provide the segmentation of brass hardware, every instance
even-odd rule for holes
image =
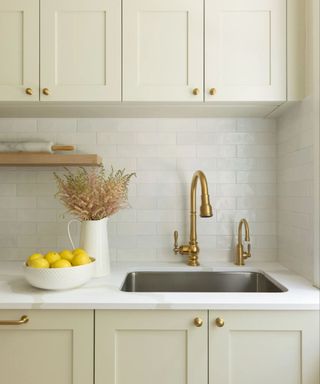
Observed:
[[[197,327],[201,327],[203,324],[203,320],[201,318],[197,317],[194,319],[194,325]]]
[[[244,260],[250,257],[251,257],[251,249],[250,240],[249,225],[246,219],[241,219],[239,223],[238,230],[238,243],[236,247],[235,262],[235,264],[241,266],[245,265],[245,264]],[[244,248],[242,242],[242,228],[243,224],[245,227],[245,241],[248,242],[247,248],[247,252],[244,251]]]
[[[49,89],[47,88],[43,88],[43,89],[42,93],[47,96],[50,95]]]
[[[216,88],[212,88],[209,90],[209,94],[213,96],[217,93],[217,92]]]
[[[192,95],[196,95],[196,96],[200,94],[200,89],[198,88],[194,88],[192,93],[194,94]]]
[[[197,240],[196,221],[196,192],[198,179],[200,179],[201,191],[201,198],[200,217],[212,217],[213,215],[209,197],[208,190],[207,180],[205,174],[199,170],[194,173],[191,184],[190,202],[191,204],[190,229],[190,240],[188,245],[178,246],[177,239],[178,241],[177,233],[174,233],[175,244],[174,247],[174,252],[183,255],[188,255],[188,260],[187,264],[190,266],[200,266],[198,259],[199,249]]]
[[[0,325],[19,325],[26,324],[29,320],[28,316],[24,315],[22,316],[21,316],[20,320],[0,320]]]
[[[33,92],[32,88],[27,88],[26,87],[25,92],[27,95],[32,95],[33,93]]]
[[[178,238],[178,232],[176,229],[174,232],[174,246],[173,250],[175,254],[178,254],[179,253]]]
[[[218,317],[215,322],[218,328],[219,327],[223,327],[225,323],[223,318],[220,318]]]

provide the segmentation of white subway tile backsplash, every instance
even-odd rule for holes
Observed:
[[[307,98],[303,102],[292,108],[279,119],[277,137],[278,163],[278,197],[277,202],[278,210],[278,258],[281,263],[297,272],[311,281],[313,277],[313,229],[313,213],[314,209],[313,196],[313,128],[311,118],[312,114],[310,110],[312,104],[311,100]]]
[[[179,230],[181,243],[187,242],[189,235],[190,183],[194,171],[201,169],[206,173],[214,216],[208,219],[198,219],[199,242],[204,260],[232,260],[238,222],[244,216],[251,223],[255,260],[274,260],[276,241],[276,121],[265,119],[201,118],[197,119],[165,118],[112,118],[56,119],[43,118],[39,119],[0,119],[0,140],[48,140],[65,144],[75,144],[79,153],[97,153],[102,156],[106,168],[125,168],[127,172],[136,172],[137,177],[132,180],[129,191],[130,208],[119,212],[108,222],[111,259],[119,261],[184,261],[184,257],[172,254],[173,230]],[[54,196],[56,189],[53,171],[62,174],[64,170],[58,167],[26,168],[6,168],[0,169],[0,245],[6,249],[5,258],[14,260],[21,259],[37,250],[46,252],[52,249],[70,247],[66,231],[67,223],[72,217]],[[293,152],[290,156],[284,153],[281,171],[288,180],[295,175],[300,177],[300,173],[293,173],[287,165],[289,160],[299,163],[311,158],[307,148],[296,154],[297,142],[291,145]],[[297,185],[297,194],[305,199],[310,187]],[[75,224],[71,228],[74,238],[79,240],[79,225]],[[285,194],[289,189],[288,183],[280,190]],[[198,208],[200,203],[200,191],[198,191],[197,202]],[[309,225],[306,218],[304,226]]]

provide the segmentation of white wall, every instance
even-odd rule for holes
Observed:
[[[199,242],[202,254],[200,260],[206,257],[211,260],[227,260],[232,258],[237,224],[242,217],[248,218],[252,234],[253,260],[275,260],[277,252],[276,215],[276,129],[275,120],[253,119],[0,119],[0,140],[51,140],[58,143],[78,145],[78,150],[102,155],[106,166],[112,165],[117,168],[125,167],[128,172],[137,171],[137,177],[130,189],[130,201],[132,208],[113,216],[109,228],[113,260],[175,261],[182,258],[172,254],[172,234],[174,229],[180,230],[180,241],[187,241],[189,213],[189,192],[192,173],[198,169],[204,170],[208,178],[210,195],[215,210],[213,219],[198,219]],[[7,168],[0,168],[0,237],[1,259],[19,260],[34,252],[69,247],[66,232],[67,217],[62,217],[64,209],[54,197],[56,189],[50,168]]]
[[[278,154],[278,238],[279,247],[278,256],[280,262],[304,276],[318,286],[320,285],[319,257],[319,165],[319,82],[319,0],[306,0],[306,39],[305,62],[306,96],[303,101],[290,109],[278,120],[278,132],[277,136]]]
[[[313,152],[312,102],[310,97],[302,103],[286,112],[286,114],[279,119],[277,136],[278,152],[278,260],[284,265],[297,272],[310,280],[313,278],[313,222],[314,198],[313,191],[314,187]]]

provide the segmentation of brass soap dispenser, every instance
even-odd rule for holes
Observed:
[[[251,249],[250,240],[249,225],[246,219],[245,220],[244,218],[240,220],[238,228],[238,243],[236,247],[235,258],[235,264],[241,266],[245,265],[245,264],[244,260],[250,257],[251,257]],[[242,241],[242,228],[244,224],[245,230],[245,241],[248,242],[247,249],[245,253]]]

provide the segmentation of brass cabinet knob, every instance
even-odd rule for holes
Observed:
[[[201,318],[197,317],[194,319],[194,325],[197,327],[201,327],[203,324],[203,320]]]
[[[215,88],[211,88],[209,91],[209,94],[213,96],[217,93],[217,90]]]
[[[32,88],[27,88],[26,87],[25,92],[27,95],[32,95],[33,93],[33,92]]]
[[[194,94],[192,95],[199,95],[200,93],[200,89],[198,88],[194,88],[192,93]]]
[[[223,327],[225,323],[223,318],[220,318],[218,317],[215,322],[218,327]]]
[[[42,91],[44,95],[48,95],[46,96],[50,95],[49,89],[47,88],[43,88],[43,91]]]

